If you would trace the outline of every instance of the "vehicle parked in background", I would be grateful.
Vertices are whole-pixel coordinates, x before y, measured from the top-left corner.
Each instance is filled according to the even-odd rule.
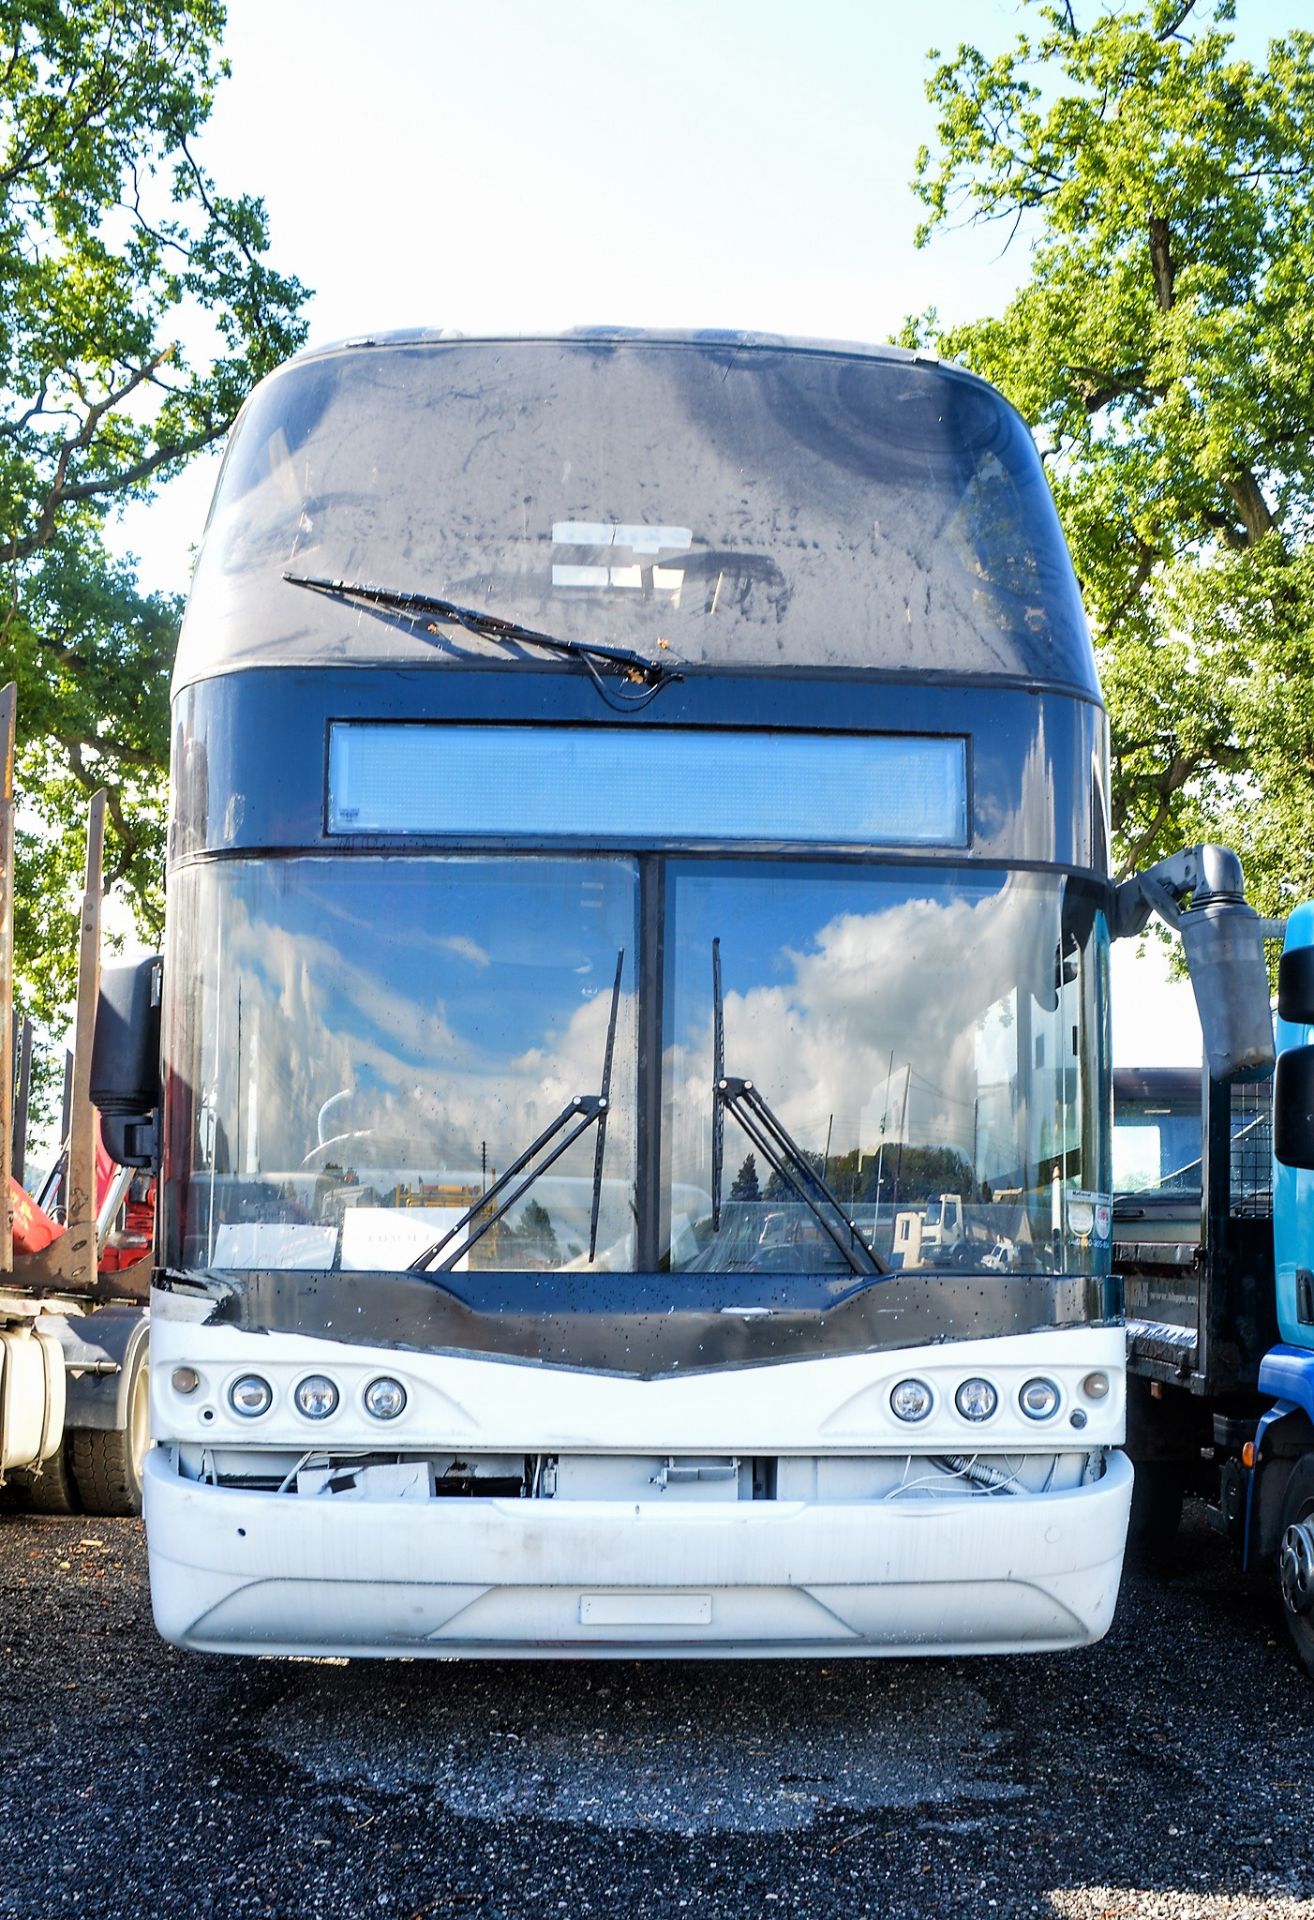
[[[1114,1072],[1114,1262],[1123,1284],[1128,1331],[1128,1448],[1137,1470],[1132,1524],[1147,1539],[1164,1540],[1176,1524],[1185,1492],[1218,1502],[1220,1457],[1214,1422],[1258,1414],[1259,1363],[1278,1333],[1273,1303],[1272,1076],[1247,1083],[1226,1083],[1198,1070],[1148,1068]]]
[[[1148,1544],[1171,1537],[1186,1493],[1204,1498],[1246,1565],[1272,1574],[1295,1650],[1314,1675],[1314,906],[1301,906],[1288,921],[1279,969],[1276,1073],[1248,1081],[1154,1069],[1115,1074],[1115,1264],[1123,1280],[1128,1333],[1128,1449],[1135,1466],[1134,1526]]]
[[[941,1263],[937,1256],[943,1256],[966,1241],[963,1197],[955,1193],[945,1193],[917,1208],[901,1208],[895,1214],[892,1259],[895,1266],[912,1269],[927,1264],[934,1266]]]
[[[30,1031],[13,1022],[13,739],[16,693],[11,685],[0,693],[0,1167],[8,1172],[8,1205],[0,1205],[0,1482],[12,1500],[41,1512],[122,1515],[141,1511],[143,1463],[150,1436],[147,1303],[153,1260],[154,1180],[117,1163],[107,1149],[92,1098],[95,1040],[100,999],[99,952],[104,796],[96,795],[90,809],[76,1016],[61,1149],[52,1172],[33,1199],[23,1187]]]

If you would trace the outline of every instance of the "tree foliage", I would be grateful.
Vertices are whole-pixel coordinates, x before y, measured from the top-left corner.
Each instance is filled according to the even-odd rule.
[[[1244,854],[1258,898],[1272,911],[1314,882],[1314,34],[1296,31],[1272,43],[1262,67],[1235,56],[1230,0],[1149,0],[1130,6],[1028,0],[1027,30],[994,58],[968,45],[936,67],[927,90],[938,117],[937,143],[919,156],[916,187],[927,213],[918,241],[955,222],[993,222],[1031,246],[1028,281],[999,317],[944,328],[933,313],[906,325],[907,344],[934,344],[1001,386],[1036,430],[1091,614],[1114,734],[1113,821],[1121,861],[1130,869],[1200,838],[1227,838]]]
[[[762,1197],[755,1156],[750,1152],[741,1165],[730,1190],[730,1198],[737,1201],[758,1202]]]
[[[534,1198],[530,1198],[521,1213],[518,1224],[502,1226],[502,1237],[513,1246],[526,1265],[552,1267],[560,1262],[560,1252],[556,1233],[549,1211]]]
[[[16,939],[29,1001],[48,1015],[68,989],[86,794],[107,786],[110,831],[106,871],[148,929],[159,923],[168,673],[180,607],[174,599],[139,593],[132,568],[112,558],[102,540],[108,516],[124,501],[143,498],[226,432],[252,383],[302,342],[304,287],[269,266],[267,220],[260,200],[220,194],[195,149],[226,67],[218,53],[225,13],[217,0],[0,0],[0,547],[6,603],[0,629],[0,674],[19,683],[18,797],[27,829],[20,843]]]
[[[948,1192],[971,1198],[973,1187],[973,1170],[962,1154],[952,1147],[906,1144],[887,1142],[879,1155],[857,1149],[831,1160],[831,1185],[838,1198],[848,1204],[877,1202],[914,1204],[933,1200]]]

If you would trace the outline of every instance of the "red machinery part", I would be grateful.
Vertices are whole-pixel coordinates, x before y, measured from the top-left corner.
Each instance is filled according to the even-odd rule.
[[[19,1183],[10,1176],[10,1201],[13,1219],[13,1246],[17,1253],[34,1253],[50,1245],[66,1229],[53,1221],[31,1198]]]

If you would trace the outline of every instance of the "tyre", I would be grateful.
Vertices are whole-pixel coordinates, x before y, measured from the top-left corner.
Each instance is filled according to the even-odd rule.
[[[116,1429],[76,1428],[69,1437],[73,1478],[85,1513],[114,1517],[140,1514],[142,1507],[142,1480],[145,1456],[149,1443],[149,1391],[148,1340],[139,1341],[130,1361],[125,1396],[126,1415],[123,1426]]]
[[[27,1470],[13,1476],[18,1505],[23,1511],[65,1516],[76,1514],[82,1510],[71,1467],[70,1454],[70,1440],[67,1436],[55,1455],[43,1463],[39,1471]]]
[[[1278,1582],[1284,1617],[1293,1646],[1306,1671],[1314,1678],[1314,1454],[1305,1454],[1296,1460],[1284,1492],[1280,1514],[1277,1559]]]

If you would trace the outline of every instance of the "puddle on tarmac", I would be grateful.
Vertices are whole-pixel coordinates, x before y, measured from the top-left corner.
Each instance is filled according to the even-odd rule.
[[[1000,1771],[997,1753],[1006,1736],[992,1727],[985,1699],[948,1664],[879,1661],[826,1666],[793,1663],[612,1665],[355,1662],[343,1670],[297,1669],[297,1682],[263,1718],[265,1747],[325,1783],[357,1783],[390,1792],[427,1791],[456,1814],[497,1820],[528,1817],[619,1830],[696,1832],[798,1830],[828,1809],[868,1812],[1017,1797],[1022,1791]]]

